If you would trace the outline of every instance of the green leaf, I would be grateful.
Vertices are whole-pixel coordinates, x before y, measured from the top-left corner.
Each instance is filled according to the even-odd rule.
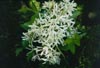
[[[63,45],[65,46],[59,46],[59,48],[63,51],[67,51],[68,49],[67,45]]]
[[[32,59],[32,57],[34,54],[33,50],[27,53],[27,60],[30,61],[28,60]]]
[[[24,23],[25,24],[21,24],[21,27],[25,29],[26,30],[30,29],[29,28],[28,26],[33,24],[31,23],[34,23],[36,17],[37,19],[38,15],[39,14],[34,14],[29,21]]]
[[[23,50],[23,48],[17,48],[16,51],[16,56],[18,56]]]
[[[22,40],[22,44],[23,48],[26,48],[29,44],[29,42],[24,40]]]
[[[32,13],[33,11],[33,10],[29,8],[25,5],[21,5],[23,6],[18,10],[19,13],[23,13],[26,14],[26,13],[31,11]]]
[[[77,18],[77,15],[78,17],[81,13],[81,12],[76,10],[73,14],[72,18],[73,16],[73,18]]]
[[[68,50],[73,54],[75,54],[75,45],[73,39],[74,38],[68,38],[67,40],[66,38],[67,50]]]
[[[77,34],[74,35],[74,39],[73,39],[75,44],[78,46],[80,46],[80,36]]]
[[[72,44],[73,43],[73,39],[71,38],[67,38],[64,42],[64,44]]]
[[[30,20],[30,24],[31,24],[36,20],[34,19],[38,18],[38,13],[37,13],[33,15]]]
[[[28,10],[26,6],[24,5],[17,11],[21,13],[26,13]]]
[[[68,46],[73,45],[74,47],[74,43],[72,38],[67,38],[64,42],[65,45],[60,47],[61,50],[66,51],[70,50],[71,48]],[[71,49],[71,51],[72,51],[72,50]]]
[[[71,53],[74,54],[75,54],[75,49],[76,51],[75,45],[71,44],[73,45],[69,44],[71,45],[68,45],[68,51],[69,49]]]
[[[80,46],[80,39],[81,39],[80,35],[76,34],[74,34],[72,38],[68,38],[65,40],[65,44],[70,45],[75,45]]]
[[[30,6],[35,13],[39,12],[40,7],[40,3],[35,0],[31,0],[29,3]]]
[[[75,20],[80,14],[81,16],[83,5],[80,5],[76,8],[78,9],[73,12],[73,16],[72,16]]]
[[[28,26],[30,22],[25,22],[25,23],[20,25],[23,29],[28,30],[30,28]]]
[[[18,11],[18,12],[23,13],[28,13],[26,12],[31,11],[35,13],[38,13],[40,9],[40,3],[35,0],[30,0],[29,3],[30,7],[25,6],[27,5],[22,5],[22,6]]]
[[[72,38],[67,38],[64,42],[65,46],[61,48],[62,50],[67,51],[67,50],[71,51],[72,54],[75,54],[75,49],[76,51],[75,47],[76,49],[75,45],[80,46],[80,36],[77,34],[75,34],[75,36],[74,34]]]

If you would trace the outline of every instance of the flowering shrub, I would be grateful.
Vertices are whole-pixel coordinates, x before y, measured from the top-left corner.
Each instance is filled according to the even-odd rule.
[[[36,0],[32,0],[31,3],[32,4],[33,2],[36,8],[37,6],[36,2],[37,3],[38,3],[38,7],[37,11],[33,12],[38,16],[33,16],[35,17],[31,24],[27,24],[26,26],[28,26],[27,32],[24,32],[22,38],[23,42],[24,40],[24,45],[27,45],[25,46],[24,47],[29,50],[29,54],[28,52],[27,55],[28,57],[31,53],[31,58],[33,61],[38,60],[43,62],[43,64],[44,64],[48,62],[50,64],[60,64],[60,59],[61,61],[60,56],[63,55],[63,56],[65,55],[61,52],[64,51],[70,50],[73,53],[75,53],[75,45],[80,45],[81,32],[78,31],[78,27],[75,27],[76,22],[74,16],[74,12],[79,10],[77,10],[77,5],[74,1],[66,0],[61,1],[58,3],[53,0],[53,1],[44,2],[42,5],[42,7],[39,7],[39,3],[35,1]],[[26,41],[27,43],[27,44],[25,43]],[[19,51],[21,51],[20,49]],[[17,51],[18,53],[18,50]]]

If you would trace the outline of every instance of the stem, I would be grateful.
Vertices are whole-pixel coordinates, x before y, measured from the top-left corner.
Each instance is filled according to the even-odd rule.
[[[65,60],[65,57],[61,50],[60,50],[58,46],[56,46],[57,48],[60,52],[64,58]]]
[[[60,50],[58,46],[56,46],[57,48],[60,52],[64,58],[66,64],[68,64],[68,61],[67,63],[64,55],[61,50]]]

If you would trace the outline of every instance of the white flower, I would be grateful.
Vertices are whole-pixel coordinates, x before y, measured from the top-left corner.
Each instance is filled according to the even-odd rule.
[[[58,52],[50,47],[46,46],[42,46],[44,47],[38,47],[34,48],[34,50],[36,53],[37,54],[32,57],[32,60],[36,60],[37,59],[45,62],[42,64],[46,64],[44,63],[49,62],[51,64],[56,64],[54,63],[60,64],[60,60],[59,55],[60,57],[60,52]],[[44,56],[46,57],[43,57]]]
[[[43,4],[43,8],[47,8],[51,9],[52,8],[54,3],[56,2],[53,1],[48,1],[50,2],[46,2]]]
[[[34,49],[34,50],[36,54],[35,55],[34,54],[32,58],[33,60],[37,59],[43,61],[45,62],[43,63],[49,62],[51,64],[60,64],[60,57],[61,53],[59,51],[56,47],[58,47],[58,45],[60,45],[64,46],[64,37],[71,37],[76,31],[77,33],[76,28],[74,28],[75,21],[72,20],[74,19],[70,17],[72,16],[74,10],[76,10],[76,3],[72,2],[74,1],[70,2],[70,0],[63,0],[62,2],[58,3],[57,3],[53,1],[45,2],[42,7],[42,9],[44,9],[47,11],[44,13],[39,13],[39,19],[38,17],[32,25],[29,25],[30,28],[27,33],[23,33],[24,37],[23,36],[23,40],[27,40],[27,41],[31,42],[31,44],[33,47],[28,46],[33,49]],[[42,45],[34,47],[34,42],[40,43]]]

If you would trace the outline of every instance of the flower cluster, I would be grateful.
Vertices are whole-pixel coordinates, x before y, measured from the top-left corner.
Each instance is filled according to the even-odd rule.
[[[71,16],[73,15],[73,11],[77,10],[76,9],[75,7],[77,6],[75,2],[74,1],[70,2],[70,0],[64,0],[58,3],[54,2],[56,1],[52,1],[44,2],[42,8],[43,10],[44,8],[44,12],[40,12],[39,14],[39,18],[38,18],[34,21],[32,25],[29,25],[30,29],[27,31],[29,32],[23,33],[24,37],[23,35],[23,40],[25,40],[29,42],[29,48],[35,52],[35,55],[33,55],[32,60],[36,60],[37,59],[43,61],[45,62],[43,63],[49,62],[51,64],[60,64],[60,58],[61,52],[59,51],[59,47],[57,46],[61,45],[64,46],[64,38],[70,37],[76,32],[77,32],[75,27],[74,29],[74,26],[75,22]],[[41,45],[35,46],[34,46],[34,43],[38,43]]]

